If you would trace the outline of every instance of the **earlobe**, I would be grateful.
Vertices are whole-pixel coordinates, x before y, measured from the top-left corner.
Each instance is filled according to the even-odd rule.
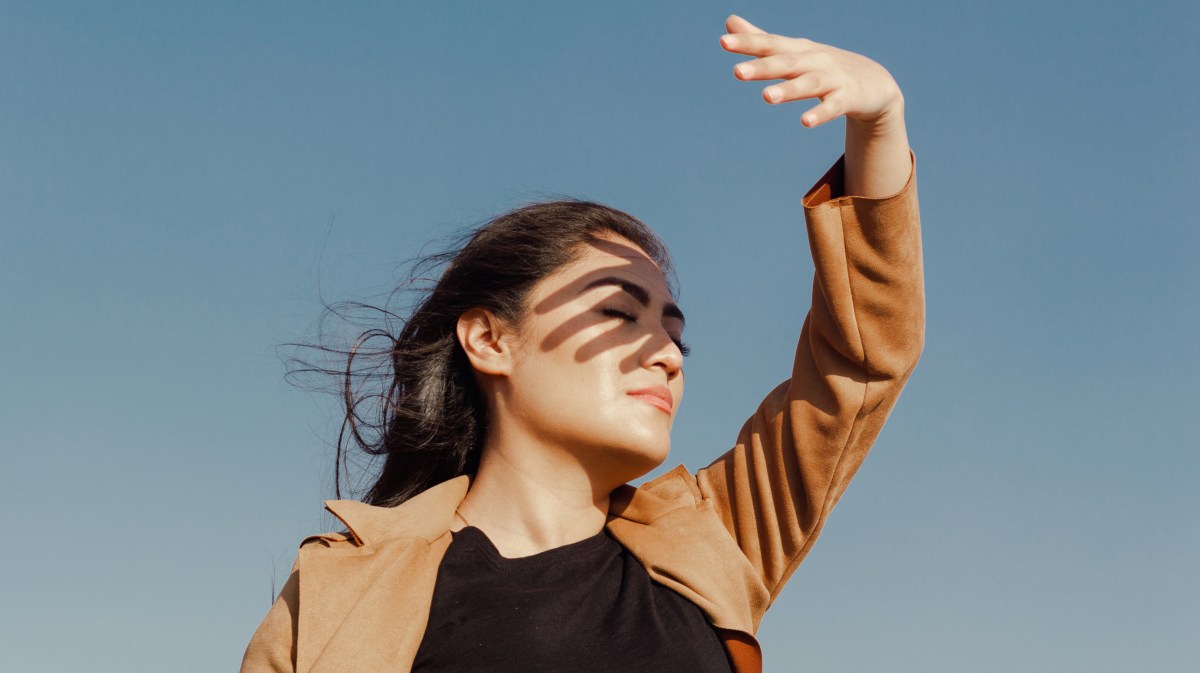
[[[504,376],[510,374],[512,353],[507,335],[508,330],[504,322],[487,309],[481,308],[472,308],[460,316],[456,326],[456,335],[473,368],[480,373],[489,375]]]

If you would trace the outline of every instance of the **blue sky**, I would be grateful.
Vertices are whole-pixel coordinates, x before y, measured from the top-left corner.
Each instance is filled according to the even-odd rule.
[[[799,198],[840,153],[841,125],[809,130],[797,122],[806,105],[767,107],[716,42],[731,11],[767,28],[864,52],[889,68],[904,90],[923,211],[929,329],[924,357],[872,454],[761,631],[768,670],[878,671],[1179,671],[1200,663],[1200,497],[1196,433],[1200,286],[1195,191],[1200,182],[1198,6],[1183,2],[1016,2],[366,3],[0,3],[0,357],[0,486],[11,523],[0,580],[0,647],[11,670],[232,670],[304,536],[333,526],[319,504],[332,494],[333,401],[285,385],[277,345],[314,336],[322,300],[363,299],[390,288],[426,242],[528,201],[564,194],[604,201],[640,216],[664,236],[676,258],[689,325],[688,395],[677,422],[671,463],[697,468],[726,449],[759,397],[785,377],[812,281]]]

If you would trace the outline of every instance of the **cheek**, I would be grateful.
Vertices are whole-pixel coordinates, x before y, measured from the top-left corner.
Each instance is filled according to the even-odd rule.
[[[677,416],[684,400],[685,384],[685,378],[682,369],[676,378],[668,384],[675,401],[675,403],[672,415],[672,420]]]
[[[525,404],[551,423],[556,419],[578,423],[581,418],[603,416],[621,393],[619,377],[613,374],[615,365],[609,363],[606,368],[606,356],[600,355],[581,363],[568,351],[540,353],[537,358],[526,362],[513,382]]]

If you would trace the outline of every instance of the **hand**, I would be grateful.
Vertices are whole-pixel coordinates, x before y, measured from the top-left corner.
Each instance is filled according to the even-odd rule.
[[[808,127],[819,126],[842,115],[868,126],[885,125],[892,118],[903,116],[903,99],[900,89],[888,71],[876,62],[859,54],[805,39],[769,34],[740,17],[733,15],[726,20],[727,34],[721,37],[721,46],[731,52],[759,57],[736,65],[733,72],[740,80],[786,80],[763,89],[763,98],[771,105],[817,97],[821,102],[802,116],[802,123]]]
[[[847,117],[846,131],[844,187],[846,194],[869,197],[885,197],[898,192],[908,182],[912,167],[904,119],[904,101],[898,85],[885,68],[864,56],[806,39],[769,34],[734,14],[726,20],[727,34],[721,37],[721,44],[728,51],[758,57],[735,66],[735,76],[743,80],[785,80],[764,88],[763,98],[771,104],[814,98],[821,102],[802,115],[802,123],[808,127],[818,126],[843,115]]]

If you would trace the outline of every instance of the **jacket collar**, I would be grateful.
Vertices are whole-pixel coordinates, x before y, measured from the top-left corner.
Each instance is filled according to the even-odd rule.
[[[398,537],[417,537],[431,541],[443,535],[452,525],[455,511],[464,499],[470,484],[470,477],[463,475],[438,484],[395,507],[380,507],[353,500],[331,500],[325,502],[325,508],[343,523],[356,544],[366,547],[378,545]],[[625,485],[615,490],[611,496],[609,520],[622,519],[645,525],[679,508],[693,506],[702,499],[692,480],[684,478],[689,472],[681,465],[640,488]]]
[[[418,537],[430,542],[444,534],[450,529],[455,511],[464,498],[469,486],[469,476],[463,475],[434,486],[395,507],[380,507],[352,500],[333,500],[325,502],[325,507],[345,525],[357,544],[366,547],[375,546],[399,537]]]
[[[648,525],[665,515],[682,508],[692,508],[704,500],[685,466],[680,465],[648,483],[636,488],[628,485],[621,486],[613,492],[610,501],[609,520],[622,519],[640,524]]]

